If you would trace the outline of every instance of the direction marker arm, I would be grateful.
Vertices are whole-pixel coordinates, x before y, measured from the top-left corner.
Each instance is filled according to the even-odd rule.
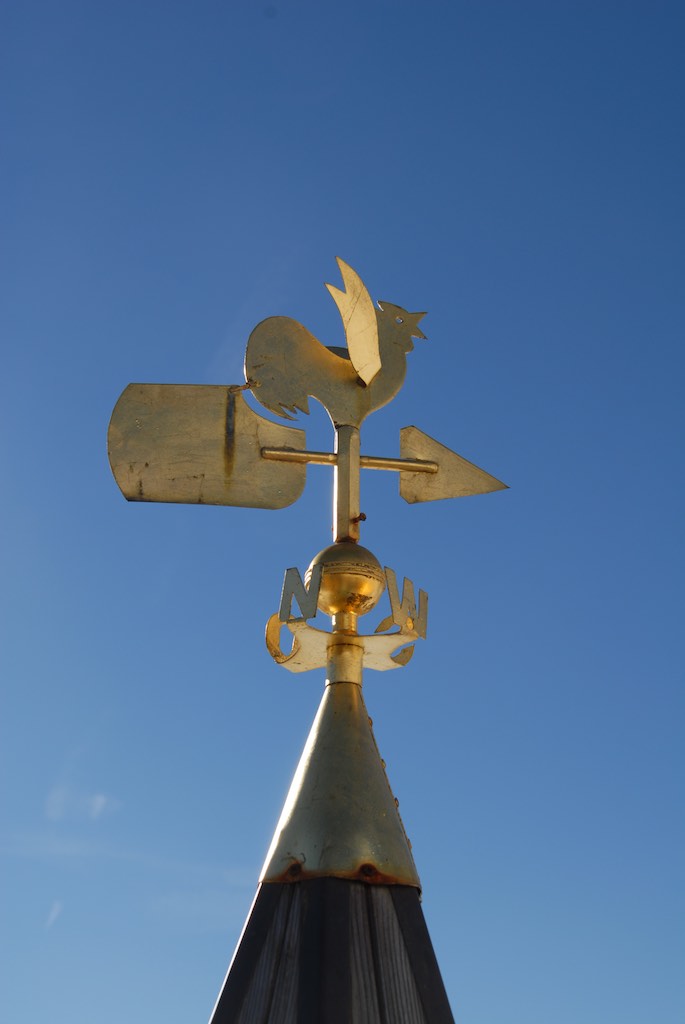
[[[396,471],[400,473],[400,496],[409,503],[423,502],[481,494],[507,489],[507,485],[412,425],[400,430],[400,458],[393,458],[359,455],[354,462],[361,469]],[[340,458],[347,458],[339,440],[340,454],[309,451],[287,447],[261,447],[262,459],[295,464],[320,464],[338,467]],[[340,431],[358,432],[355,427],[339,427],[336,431],[337,437],[343,437]]]
[[[408,459],[392,457],[380,457],[360,455],[359,463],[361,469],[385,470],[385,471],[437,473],[439,468],[436,462],[418,459]],[[299,464],[337,465],[338,455],[334,453],[283,448],[272,448],[262,447],[261,454],[264,459]]]

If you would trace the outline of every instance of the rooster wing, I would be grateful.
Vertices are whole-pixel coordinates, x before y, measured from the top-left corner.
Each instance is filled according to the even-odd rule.
[[[326,283],[327,288],[339,309],[343,322],[350,360],[356,372],[365,385],[369,385],[381,369],[381,362],[377,316],[376,308],[369,293],[358,274],[338,256],[337,261],[342,277],[345,291]]]

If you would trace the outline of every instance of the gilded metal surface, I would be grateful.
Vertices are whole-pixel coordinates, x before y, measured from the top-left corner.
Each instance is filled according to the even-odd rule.
[[[388,594],[391,606],[391,615],[380,623],[376,632],[388,629],[393,623],[401,628],[409,628],[415,630],[420,637],[425,639],[427,635],[428,594],[420,589],[418,607],[416,602],[413,582],[405,577],[403,583],[402,595],[400,596],[395,572],[387,566],[385,570]]]
[[[369,385],[382,367],[380,353],[379,334],[375,306],[359,275],[338,257],[337,261],[345,288],[341,290],[329,284],[326,286],[337,305],[343,322],[350,360],[357,373],[365,385]]]
[[[275,461],[279,461],[302,464],[337,465],[337,455],[333,453],[306,450],[300,451],[296,451],[291,449],[273,448],[265,448],[261,449],[261,454],[264,459]]]
[[[343,425],[336,428],[336,462],[334,470],[334,519],[333,534],[336,542],[351,541],[358,541],[360,533],[360,433],[358,427]]]
[[[401,601],[395,575],[391,569],[384,570],[371,552],[357,543],[345,542],[331,545],[314,557],[305,575],[306,589],[296,569],[290,569],[286,572],[279,613],[270,617],[266,629],[266,646],[276,662],[296,673],[327,666],[329,682],[350,681],[349,668],[353,661],[356,667],[352,681],[361,682],[362,667],[385,670],[406,665],[414,649],[406,646],[425,634],[427,597],[420,591],[420,613],[417,614],[412,583],[405,579]],[[386,588],[386,577],[391,588],[391,614],[371,636],[358,635],[356,619],[374,608]],[[319,609],[333,619],[333,633],[310,627],[305,620],[312,617],[314,599]],[[281,627],[287,625],[293,637],[291,650],[286,653],[281,649]],[[303,617],[294,618],[289,614],[294,596],[297,600]],[[400,630],[379,635],[380,631],[389,629],[394,623]],[[344,664],[338,664],[344,654]]]
[[[340,636],[350,637],[348,633],[330,633],[316,628],[301,619],[291,619],[285,625],[293,636],[292,649],[288,652],[282,651],[280,636],[284,624],[275,613],[267,622],[265,637],[267,648],[275,661],[292,672],[298,673],[326,667],[329,662],[329,651]],[[364,647],[363,667],[379,671],[385,671],[405,666],[412,656],[414,649],[413,644],[419,637],[418,631],[407,623],[397,631],[369,635],[354,635]]]
[[[290,568],[286,570],[282,591],[278,615],[281,622],[287,622],[292,616],[292,604],[294,600],[298,604],[300,611],[300,617],[306,620],[315,617],[317,610],[323,570],[323,566],[319,565],[311,568],[306,583],[302,581],[298,568]]]
[[[340,682],[326,688],[297,769],[260,877],[261,882],[295,882],[306,878],[330,876],[383,884],[401,884],[420,888],[420,882],[399,813],[382,764],[362,695],[361,687],[352,682]]]
[[[376,457],[360,456],[360,463],[361,468],[390,471],[404,472],[427,473],[433,474],[438,472],[439,467],[436,462],[416,459],[403,459],[383,457]]]
[[[108,437],[110,463],[116,480],[125,497],[131,501],[175,502],[280,509],[296,502],[304,489],[306,466],[270,463],[261,458],[261,448],[265,446],[304,448],[305,436],[302,430],[269,421],[249,408],[240,392],[223,386],[130,384],[121,395],[112,414]]]
[[[276,613],[269,617],[266,625],[265,638],[267,648],[274,661],[295,673],[305,672],[326,666],[327,649],[331,634],[310,626],[302,619],[289,620],[286,625],[293,638],[290,652],[284,652],[281,647],[281,630],[284,624]]]
[[[326,680],[326,685],[330,686],[342,682],[362,684],[364,661],[364,640],[354,633],[334,632],[327,649]]]
[[[400,495],[409,503],[414,503],[481,494],[507,489],[508,486],[413,426],[400,429],[400,450],[403,458],[413,458],[436,463],[439,469],[436,474],[405,472],[400,473]]]
[[[437,473],[439,468],[437,463],[423,460],[368,456],[360,455],[359,460],[360,468],[404,472],[420,472]],[[262,448],[261,453],[263,458],[275,461],[281,461],[302,464],[337,465],[338,457],[336,453],[304,450],[299,451],[281,448]]]
[[[367,549],[356,543],[345,542],[331,545],[315,556],[305,574],[305,582],[309,583],[315,570],[321,568],[321,578],[318,595],[318,608],[327,615],[334,616],[342,612],[351,612],[357,615],[365,614],[374,608],[385,590],[386,582],[384,571],[376,557]]]
[[[393,399],[402,386],[406,372],[406,356],[414,348],[412,338],[426,338],[417,325],[424,313],[411,313],[398,306],[383,302],[376,308],[358,276],[347,264],[338,259],[347,292],[331,289],[343,318],[348,350],[323,346],[302,324],[288,317],[272,317],[259,324],[250,335],[245,356],[245,377],[256,399],[274,414],[291,419],[297,410],[309,413],[309,397],[315,398],[326,408],[334,425],[359,426],[364,418]],[[377,323],[372,331],[371,312]]]
[[[361,455],[359,425],[365,417],[391,400],[401,388],[406,372],[406,356],[413,348],[412,337],[425,337],[417,325],[424,313],[412,313],[386,302],[375,307],[358,273],[338,258],[344,289],[327,285],[342,317],[348,349],[326,348],[299,323],[287,317],[272,317],[259,324],[249,337],[245,358],[246,385],[228,387],[132,384],[122,394],[113,413],[109,431],[110,460],[116,480],[128,500],[217,504],[276,509],[292,504],[303,491],[307,463],[328,464],[334,466],[334,539],[357,542],[364,514],[360,510],[360,469],[365,468],[400,472],[400,496],[413,503],[504,489],[505,485],[416,428],[402,429],[400,459]],[[267,409],[289,419],[298,409],[307,413],[309,396],[323,403],[335,425],[336,453],[305,451],[303,431],[268,421],[251,410],[239,392],[248,388]]]

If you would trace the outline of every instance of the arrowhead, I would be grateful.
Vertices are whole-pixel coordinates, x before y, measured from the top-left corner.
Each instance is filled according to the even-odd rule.
[[[400,472],[400,496],[409,503],[415,503],[487,493],[508,488],[508,486],[413,426],[400,429],[400,452],[402,458],[420,459],[438,464],[438,473]]]

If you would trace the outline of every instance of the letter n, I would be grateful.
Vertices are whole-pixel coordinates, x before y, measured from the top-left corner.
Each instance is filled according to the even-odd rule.
[[[320,589],[323,566],[319,564],[313,567],[309,584],[306,588],[297,568],[288,568],[285,573],[278,618],[282,623],[291,620],[291,609],[293,598],[299,606],[301,613],[301,618],[305,620],[312,618],[316,615],[318,598]]]

